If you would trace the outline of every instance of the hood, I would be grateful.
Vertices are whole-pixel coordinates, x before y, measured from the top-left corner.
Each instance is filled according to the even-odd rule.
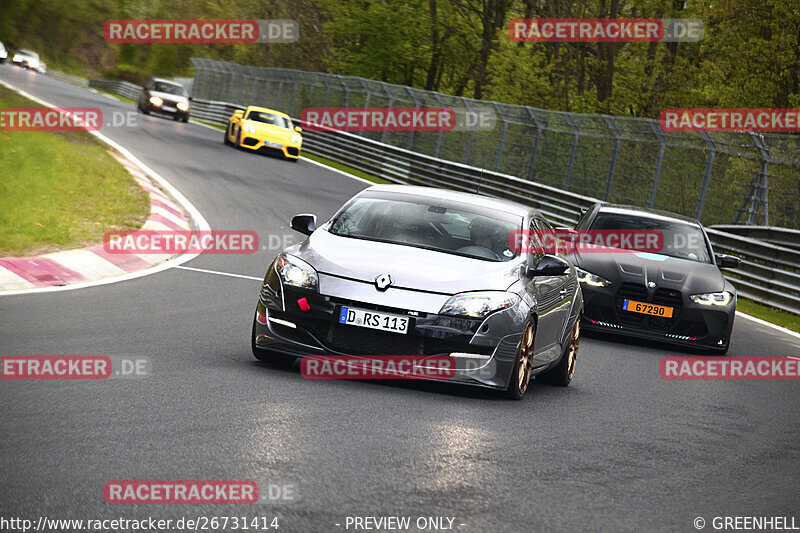
[[[518,257],[508,262],[492,262],[407,246],[337,236],[319,228],[305,242],[285,250],[311,264],[319,273],[340,276],[370,283],[379,275],[390,274],[394,287],[448,294],[479,290],[506,290],[517,280],[522,258]]]
[[[271,137],[286,138],[287,142],[291,137],[298,134],[296,131],[258,121],[250,120],[245,120],[242,122],[254,126],[257,132],[269,134]]]
[[[187,97],[159,91],[150,91],[150,96],[155,96],[161,98],[165,102],[170,102],[174,103],[183,102],[187,103],[189,102]]]
[[[650,253],[636,252],[604,253],[576,252],[567,256],[576,266],[603,277],[611,281],[616,285],[626,282],[646,284],[651,281],[655,283],[657,287],[678,290],[691,294],[722,291],[725,286],[724,276],[715,265]]]

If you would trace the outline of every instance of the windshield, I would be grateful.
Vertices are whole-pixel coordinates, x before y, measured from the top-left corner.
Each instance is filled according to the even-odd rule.
[[[661,230],[662,240],[660,254],[672,257],[686,259],[703,263],[711,263],[710,254],[703,234],[700,228],[691,224],[648,217],[639,217],[628,214],[614,213],[601,213],[596,216],[589,229],[594,230]]]
[[[329,232],[335,235],[411,246],[491,261],[509,261],[518,255],[509,249],[509,233],[521,229],[521,217],[507,213],[466,205],[444,207],[438,199],[419,197],[404,197],[401,201],[391,198],[362,196],[347,206],[332,221]]]
[[[264,123],[287,129],[293,129],[291,121],[282,116],[276,114],[260,111],[250,111],[247,117],[248,120]]]
[[[179,85],[168,83],[160,82],[156,82],[153,87],[153,91],[161,92],[174,95],[182,96],[186,96],[186,92],[184,87]]]

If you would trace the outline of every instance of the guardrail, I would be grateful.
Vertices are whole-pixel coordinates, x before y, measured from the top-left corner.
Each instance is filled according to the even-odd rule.
[[[711,228],[745,237],[800,250],[800,230],[770,226],[727,225],[713,225]]]
[[[48,76],[61,81],[84,87],[88,87],[88,80],[75,76],[64,73],[58,71],[48,70],[47,75]]]
[[[508,199],[536,207],[559,225],[573,225],[578,219],[582,210],[601,200],[513,176],[470,166],[425,155],[346,132],[320,132],[304,131],[304,150],[345,164],[396,183],[432,186],[476,193]],[[800,251],[750,237],[736,235],[732,231],[746,231],[755,236],[759,229],[752,226],[724,226],[724,230],[709,228],[708,233],[716,252],[739,256],[742,260],[740,268],[725,271],[726,276],[736,287],[740,295],[800,315]],[[232,103],[201,100],[194,99],[191,105],[192,117],[224,126],[234,111],[245,107]],[[136,89],[134,99],[138,97],[139,87],[129,83],[91,80],[88,85],[129,97],[131,87]],[[783,239],[790,239],[800,231],[781,228],[765,228]]]

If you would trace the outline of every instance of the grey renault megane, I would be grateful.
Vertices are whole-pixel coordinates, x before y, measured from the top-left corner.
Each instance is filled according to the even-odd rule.
[[[520,231],[553,230],[539,211],[513,202],[470,194],[416,186],[380,185],[368,188],[351,198],[330,220],[317,228],[315,215],[296,215],[290,227],[310,237],[284,250],[267,268],[254,319],[251,339],[254,356],[261,361],[285,362],[311,355],[393,356],[449,355],[455,363],[456,373],[446,381],[500,390],[516,400],[523,396],[533,375],[546,383],[567,386],[573,377],[578,349],[582,295],[574,267],[561,256],[546,254],[534,245],[521,254],[509,247],[509,234]]]

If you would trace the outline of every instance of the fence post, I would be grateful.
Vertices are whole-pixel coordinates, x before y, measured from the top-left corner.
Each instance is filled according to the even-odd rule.
[[[715,145],[707,132],[700,132],[700,135],[708,145],[709,151],[705,168],[704,175],[697,207],[695,217],[697,220],[702,222],[702,216],[707,192],[716,151]]]
[[[648,204],[649,207],[654,207],[659,183],[662,170],[663,159],[666,147],[666,139],[656,121],[651,119],[647,119],[648,123],[657,137],[660,143],[659,151],[656,162],[650,194]]]
[[[534,171],[534,167],[537,155],[538,148],[542,130],[542,126],[532,107],[525,107],[536,126],[536,133],[527,172],[527,178],[529,181],[533,180]]]
[[[505,113],[497,103],[493,103],[495,108],[501,116],[503,121],[503,124],[497,149],[495,157],[494,168],[495,172],[499,171],[505,139],[507,131],[508,123],[507,117]]]
[[[614,146],[611,161],[609,168],[604,196],[603,200],[607,202],[610,200],[612,187],[617,163],[619,149],[621,140],[621,136],[613,120],[608,116],[603,116],[604,119],[614,135]]]
[[[563,113],[572,130],[574,135],[571,146],[570,154],[567,166],[563,187],[565,191],[569,190],[575,156],[580,132],[569,113]]]
[[[468,133],[467,141],[465,147],[463,158],[463,164],[468,164],[471,150],[472,141],[474,133],[474,129],[470,129]],[[466,98],[462,98],[463,102],[468,109],[468,111],[470,114],[473,110]]]
[[[413,149],[414,140],[415,136],[415,132],[412,128],[408,133],[407,144],[406,149],[411,150]],[[413,100],[414,104],[414,107],[419,107],[419,101],[415,93],[415,89],[410,87],[406,87],[407,91]]]

